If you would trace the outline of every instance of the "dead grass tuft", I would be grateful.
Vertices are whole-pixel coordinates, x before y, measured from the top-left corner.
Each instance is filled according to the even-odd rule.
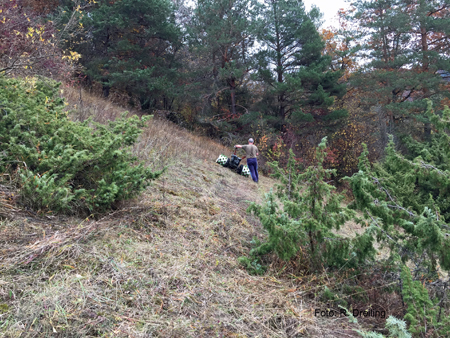
[[[64,97],[68,104],[66,110],[70,112],[71,118],[76,121],[83,121],[91,117],[95,122],[106,123],[120,117],[123,112],[127,111],[131,114],[141,114],[141,111],[137,109],[131,109],[123,105],[118,105],[116,101],[124,101],[117,99],[117,95],[113,95],[109,98],[103,98],[91,92],[86,90],[82,87],[75,87],[69,84],[61,85],[61,96]]]
[[[175,165],[182,165],[187,169],[194,160],[215,161],[221,153],[230,156],[231,150],[208,138],[192,134],[188,131],[181,128],[169,121],[165,120],[153,119],[148,123],[148,127],[144,129],[139,141],[133,148],[134,154],[141,160],[145,161],[146,165],[156,169],[172,164]]]

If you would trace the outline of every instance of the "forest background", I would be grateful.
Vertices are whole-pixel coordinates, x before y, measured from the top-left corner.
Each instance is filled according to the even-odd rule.
[[[124,105],[131,105],[149,114],[156,112],[185,127],[221,140],[227,146],[241,141],[252,135],[269,160],[287,158],[287,149],[291,148],[305,164],[311,163],[315,147],[324,135],[330,135],[329,165],[343,174],[351,174],[355,169],[362,142],[368,143],[372,158],[378,158],[387,142],[387,134],[401,129],[412,121],[419,121],[411,132],[420,139],[430,132],[419,126],[423,122],[424,98],[431,98],[438,110],[446,101],[446,17],[447,9],[438,2],[419,6],[421,2],[357,2],[348,10],[339,12],[341,28],[319,31],[321,14],[315,6],[307,13],[301,1],[199,1],[194,8],[167,1],[63,2],[24,1],[23,5],[33,9],[34,20],[40,20],[56,32],[49,39],[71,55],[77,57],[82,68],[72,80]],[[3,69],[9,72],[22,70],[28,63],[8,58],[12,48],[29,48],[30,40],[19,46],[7,41],[2,48]],[[1,25],[6,33],[13,23],[12,17]],[[42,56],[28,57],[31,66]],[[16,2],[10,1],[7,5],[13,7]],[[41,66],[51,68],[40,60]],[[27,31],[26,23],[21,30]]]
[[[14,78],[51,77],[80,90],[79,105],[83,104],[82,88],[124,107],[171,121],[188,130],[218,140],[228,147],[254,137],[263,157],[261,171],[276,175],[282,183],[275,194],[284,207],[278,208],[274,195],[269,195],[265,205],[251,205],[250,210],[259,218],[268,235],[266,243],[255,241],[248,257],[241,257],[241,263],[254,274],[264,273],[268,254],[273,253],[284,260],[301,262],[309,273],[325,268],[356,268],[375,258],[374,239],[391,249],[385,266],[395,267],[402,284],[400,293],[411,333],[420,336],[445,336],[450,324],[440,313],[448,313],[447,290],[429,296],[424,286],[427,278],[438,279],[450,268],[448,222],[450,203],[448,198],[450,167],[449,125],[450,79],[450,0],[407,0],[353,1],[347,10],[338,11],[340,28],[321,29],[321,12],[316,6],[306,11],[302,0],[199,0],[190,8],[181,1],[155,0],[86,1],[76,0],[3,0],[0,15],[0,72]],[[17,120],[28,127],[21,129],[12,124],[14,115],[7,113],[0,127],[11,132],[10,139],[2,139],[2,157],[12,156],[3,169],[17,170],[8,164],[21,154],[33,160],[22,175],[23,189],[35,197],[27,202],[36,209],[73,210],[75,203],[80,212],[103,211],[119,200],[128,198],[147,186],[136,178],[155,179],[162,174],[142,167],[129,168],[122,163],[135,161],[122,147],[130,146],[137,140],[141,119],[118,119],[107,128],[96,125],[98,135],[85,128],[91,121],[80,115],[74,118],[87,123],[78,125],[67,124],[62,134],[57,123],[63,101],[55,98],[58,86],[49,89],[34,80],[32,91],[42,109],[38,115],[49,119],[44,124],[61,138],[63,144],[72,143],[83,149],[77,153],[68,146],[62,150],[54,139],[33,139],[38,134],[22,130],[43,126],[34,115],[28,90],[18,82],[9,82],[2,77],[2,96],[15,92],[20,99],[16,105],[1,107],[7,112],[21,112],[20,107],[30,106]],[[368,230],[353,238],[341,238],[332,232],[354,217]],[[79,132],[90,142],[103,142],[108,145],[91,159],[85,143],[69,138]],[[342,206],[343,195],[332,193],[334,186],[345,185],[352,192],[350,208]],[[61,157],[42,156],[42,147],[49,147]],[[324,298],[339,303],[333,294],[324,293]],[[67,167],[64,178],[56,170],[62,165]],[[112,168],[109,179],[103,178],[106,171],[101,166]],[[400,322],[390,323],[406,336]],[[76,172],[78,166],[90,174],[86,177]],[[43,195],[54,196],[43,203]],[[108,184],[108,179],[124,186]],[[84,184],[90,189],[77,189]],[[352,208],[361,212],[357,217]]]
[[[327,165],[336,169],[341,177],[355,172],[363,141],[369,146],[371,161],[381,158],[389,134],[398,135],[407,132],[419,141],[432,132],[424,114],[426,107],[424,99],[431,99],[435,109],[440,112],[448,101],[448,10],[446,1],[356,1],[338,13],[340,28],[323,29],[319,8],[313,6],[308,13],[301,1],[199,1],[190,7],[183,2],[155,0],[99,1],[18,1],[5,1],[2,29],[7,39],[3,39],[1,59],[4,73],[31,71],[39,74],[41,68],[58,73],[55,57],[56,45],[78,64],[74,77],[73,69],[65,72],[72,82],[108,97],[124,106],[133,106],[144,113],[161,115],[186,128],[219,140],[228,146],[244,142],[249,136],[253,137],[267,160],[287,161],[288,149],[292,148],[298,159],[307,166],[314,160],[315,148],[324,135],[329,137]],[[25,41],[17,42],[19,36],[8,35],[15,23],[11,10],[20,14],[31,11],[20,28],[25,36]],[[39,48],[39,56],[28,51],[34,42],[25,35],[34,33],[28,29],[39,24],[41,44],[46,45],[46,50]],[[23,58],[25,52],[27,60],[11,58],[12,51]],[[270,168],[263,166],[263,171],[268,172]]]

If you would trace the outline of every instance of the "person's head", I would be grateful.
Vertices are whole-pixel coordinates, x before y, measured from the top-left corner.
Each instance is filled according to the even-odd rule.
[[[253,144],[254,142],[253,138],[250,138],[248,141],[249,144]]]

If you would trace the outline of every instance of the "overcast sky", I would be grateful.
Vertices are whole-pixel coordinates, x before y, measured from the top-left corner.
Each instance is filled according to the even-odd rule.
[[[324,15],[324,23],[322,27],[326,28],[330,26],[338,27],[338,22],[335,18],[337,13],[340,8],[344,8],[345,9],[349,8],[349,3],[344,0],[303,0],[306,9],[309,10],[312,4],[316,5]]]

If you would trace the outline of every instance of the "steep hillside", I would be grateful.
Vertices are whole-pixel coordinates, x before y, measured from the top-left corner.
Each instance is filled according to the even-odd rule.
[[[96,219],[81,219],[56,216],[39,216],[14,204],[14,191],[4,182],[2,189],[0,235],[0,336],[12,337],[266,337],[335,336],[336,332],[349,333],[346,329],[327,328],[329,321],[319,330],[303,287],[299,287],[299,277],[281,278],[272,268],[265,276],[251,276],[239,265],[237,258],[248,253],[251,239],[262,234],[259,222],[245,211],[249,202],[258,201],[274,184],[273,180],[263,176],[259,185],[214,163],[220,153],[228,154],[228,150],[209,140],[192,135],[166,122],[151,121],[134,152],[152,167],[169,166],[165,174],[135,200],[117,205],[115,211]],[[338,321],[345,326],[346,318]]]

